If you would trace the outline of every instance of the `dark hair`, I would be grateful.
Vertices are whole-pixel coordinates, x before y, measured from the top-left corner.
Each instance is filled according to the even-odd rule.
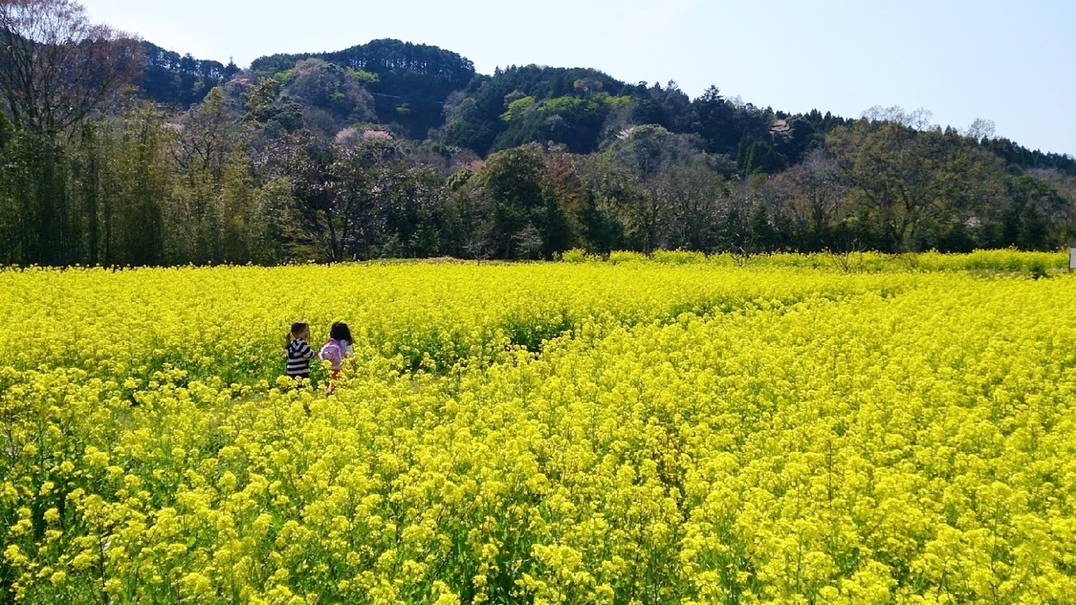
[[[330,338],[336,340],[345,340],[352,344],[353,340],[350,330],[345,322],[336,322],[332,324],[330,332]]]
[[[306,330],[310,326],[305,322],[300,321],[292,324],[290,331],[288,335],[287,339],[289,343],[293,340],[297,338],[299,334]]]

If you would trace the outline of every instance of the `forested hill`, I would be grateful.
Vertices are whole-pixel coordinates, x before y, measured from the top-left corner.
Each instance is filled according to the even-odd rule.
[[[630,83],[587,67],[514,66],[479,75],[470,60],[446,49],[394,40],[376,40],[339,51],[267,56],[244,68],[177,52],[90,25],[77,3],[41,2],[0,5],[0,264],[74,264],[135,265],[318,261],[395,257],[548,259],[574,248],[590,251],[679,249],[743,255],[788,250],[964,251],[979,248],[1057,249],[1076,239],[1076,160],[997,137],[984,120],[962,129],[934,126],[923,111],[875,108],[858,119],[832,115],[821,108],[800,115],[741,102],[713,86],[694,99],[673,83]]]
[[[432,46],[382,39],[336,52],[285,55],[281,54],[259,58],[252,62],[251,71],[261,77],[272,77],[289,72],[300,60],[317,59],[352,70],[374,98],[374,105],[378,120],[383,124],[397,123],[410,138],[424,139],[431,128],[435,128],[443,122],[443,105],[450,94],[467,86],[476,76],[472,62],[457,54]]]
[[[150,42],[142,42],[146,59],[143,72],[138,84],[145,97],[154,101],[185,107],[201,102],[210,89],[226,82],[241,70],[231,61],[227,66],[216,61],[196,59],[189,54],[181,55],[177,52],[164,49]]]
[[[561,144],[574,153],[590,153],[600,149],[631,124],[657,124],[672,132],[699,136],[707,152],[725,155],[742,172],[777,172],[799,162],[804,152],[819,145],[829,130],[850,121],[818,110],[798,115],[726,100],[714,86],[697,99],[691,99],[674,84],[625,83],[595,69],[547,67],[532,65],[499,69],[491,76],[476,73],[472,62],[459,54],[432,46],[383,38],[336,52],[278,54],[255,59],[248,70],[254,77],[284,83],[294,79],[296,63],[314,58],[347,70],[348,76],[372,97],[372,122],[393,127],[404,137],[419,141],[431,138],[442,143],[474,151],[479,155],[531,142]],[[241,71],[234,65],[181,56],[146,41],[147,67],[139,86],[147,98],[185,108],[202,100],[212,87],[223,84]],[[1031,150],[1004,138],[991,138],[983,143],[1009,164],[1023,169],[1055,169],[1076,176],[1076,160],[1061,154]],[[341,85],[320,83],[335,88],[322,98],[288,99],[318,109],[340,101]]]

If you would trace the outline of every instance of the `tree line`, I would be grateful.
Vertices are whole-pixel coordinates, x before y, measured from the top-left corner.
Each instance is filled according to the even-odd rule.
[[[569,249],[650,251],[661,248],[749,254],[788,250],[964,251],[976,248],[1054,249],[1070,241],[1076,228],[1076,161],[1066,156],[1031,151],[995,136],[983,120],[962,131],[930,125],[926,112],[876,108],[857,120],[813,112],[794,116],[725,98],[715,86],[694,100],[670,84],[625,84],[595,70],[514,66],[483,77],[459,54],[385,39],[332,54],[266,56],[246,70],[181,56],[87,21],[83,8],[71,0],[29,0],[0,4],[0,254],[0,263],[147,265],[351,260],[396,257],[547,259]]]

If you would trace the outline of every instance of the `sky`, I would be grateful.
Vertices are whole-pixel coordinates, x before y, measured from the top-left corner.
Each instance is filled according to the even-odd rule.
[[[160,3],[144,0],[82,0],[90,19],[137,35],[168,50],[246,67],[255,58],[269,54],[336,51],[384,37],[437,46],[470,59],[479,73],[492,74],[496,68],[527,64],[594,68],[624,82],[674,83],[693,99],[714,84],[725,97],[794,114],[815,109],[854,119],[873,107],[929,110],[934,124],[966,130],[977,118],[994,122],[995,136],[1008,138],[1028,148],[1076,156],[1076,2],[1069,0],[907,0],[884,2],[871,0],[555,0],[518,2],[482,0],[327,0],[239,2],[208,0]]]

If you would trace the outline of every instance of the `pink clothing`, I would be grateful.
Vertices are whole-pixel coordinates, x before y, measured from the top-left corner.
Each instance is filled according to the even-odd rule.
[[[353,356],[349,344],[345,341],[339,341],[335,339],[330,339],[322,348],[320,352],[321,359],[331,361],[331,370],[338,371],[341,369],[342,362],[345,357]]]

